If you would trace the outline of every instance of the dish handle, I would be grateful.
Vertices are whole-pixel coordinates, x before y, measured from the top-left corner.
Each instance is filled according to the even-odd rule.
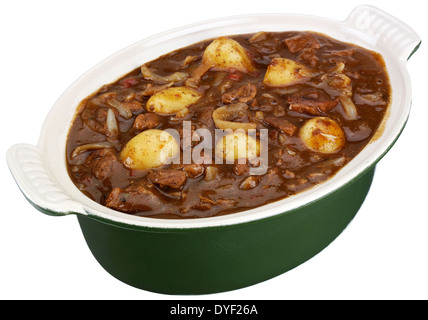
[[[38,210],[46,214],[54,216],[62,216],[77,213],[86,214],[80,205],[71,199],[67,194],[52,178],[46,168],[41,149],[35,146],[27,144],[18,144],[11,147],[7,152],[6,159],[10,170],[14,178],[20,189],[29,202]]]
[[[390,48],[398,58],[407,61],[417,50],[421,44],[421,40],[417,33],[409,26],[400,20],[373,6],[367,5],[363,5],[355,8],[348,17],[345,22],[352,27],[364,32],[366,35]]]

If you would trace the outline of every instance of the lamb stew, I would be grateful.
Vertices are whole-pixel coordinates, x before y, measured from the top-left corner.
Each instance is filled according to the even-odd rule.
[[[391,90],[387,72],[382,56],[378,53],[313,32],[296,32],[288,31],[226,36],[200,42],[164,55],[155,60],[145,63],[114,82],[103,86],[80,103],[69,131],[66,149],[66,159],[70,178],[79,190],[96,202],[115,210],[130,214],[155,218],[202,218],[233,213],[257,207],[295,195],[329,179],[358,154],[373,138],[387,113],[391,97]]]

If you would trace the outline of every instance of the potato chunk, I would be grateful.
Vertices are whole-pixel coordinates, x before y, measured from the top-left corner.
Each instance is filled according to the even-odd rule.
[[[255,70],[252,60],[245,49],[236,41],[226,37],[220,37],[212,42],[204,51],[203,60],[203,64],[211,65],[213,71],[229,71],[232,69],[247,73],[251,72]]]
[[[180,111],[197,102],[202,96],[202,94],[192,89],[185,87],[171,87],[160,91],[151,96],[146,105],[146,109],[151,112],[155,112],[161,114],[175,114]]]
[[[239,130],[224,136],[216,145],[215,153],[227,161],[232,163],[236,160],[243,159],[247,159],[251,160],[259,156],[260,152],[260,143],[254,138]]]
[[[312,73],[307,67],[292,60],[287,59],[283,58],[274,58],[269,65],[263,81],[267,85],[273,87],[283,87],[295,84],[311,76]]]
[[[345,144],[346,140],[345,134],[339,124],[333,120],[327,117],[317,117],[307,121],[300,130],[299,134],[303,142],[307,148],[313,151],[328,154],[336,153],[342,149]]]
[[[211,70],[214,71],[221,71],[230,72],[239,71],[245,73],[250,73],[256,71],[253,60],[245,49],[235,40],[225,37],[219,37],[212,42],[204,51],[202,62],[192,73],[191,77],[184,83],[188,86],[194,88],[198,88],[202,77],[206,73]]]
[[[131,169],[141,170],[160,167],[168,161],[179,154],[180,147],[178,143],[172,135],[165,131],[155,129],[151,129],[142,132],[130,140],[121,151],[120,158],[125,166]]]

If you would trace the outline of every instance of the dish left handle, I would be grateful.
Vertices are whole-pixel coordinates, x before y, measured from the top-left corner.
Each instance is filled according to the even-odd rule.
[[[22,193],[33,206],[40,211],[46,214],[54,216],[63,216],[71,214],[85,214],[81,205],[71,199],[67,194],[54,180],[47,169],[42,152],[39,147],[27,144],[18,144],[11,147],[8,151],[6,156],[8,165],[11,172]]]

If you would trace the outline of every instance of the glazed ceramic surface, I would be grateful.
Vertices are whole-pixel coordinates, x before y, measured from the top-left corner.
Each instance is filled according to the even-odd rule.
[[[105,269],[118,279],[142,289],[173,294],[208,293],[235,289],[265,280],[291,269],[317,254],[338,236],[358,211],[369,189],[376,165],[393,145],[404,128],[410,112],[411,102],[411,86],[405,63],[421,42],[418,35],[404,23],[374,7],[363,6],[355,9],[345,21],[336,21],[310,16],[279,14],[268,14],[231,17],[196,24],[160,34],[136,43],[105,60],[83,75],[62,94],[48,115],[36,146],[24,144],[15,145],[8,151],[7,158],[10,169],[24,195],[38,210],[51,215],[76,214],[86,240],[95,257]],[[89,199],[76,188],[68,176],[65,159],[65,149],[68,130],[79,102],[104,84],[112,82],[142,64],[174,50],[203,40],[220,36],[265,31],[288,31],[317,31],[342,41],[350,42],[381,53],[385,60],[393,91],[389,115],[373,141],[332,179],[303,193],[259,208],[225,216],[200,219],[174,220],[154,219],[129,215],[106,208]]]

